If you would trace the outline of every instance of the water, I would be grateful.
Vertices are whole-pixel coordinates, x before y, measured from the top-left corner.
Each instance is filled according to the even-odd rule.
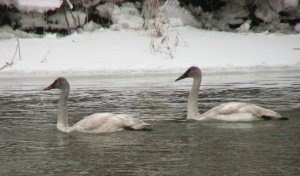
[[[185,117],[187,94],[192,84],[190,79],[175,83],[174,80],[181,74],[141,74],[85,76],[68,76],[71,86],[69,106],[70,124],[77,122],[85,116],[97,112],[111,112],[132,114],[153,124],[153,131],[138,132],[126,131],[108,134],[85,134],[75,133],[67,134],[56,130],[56,112],[58,96],[58,91],[40,91],[53,81],[54,77],[0,78],[0,175],[206,175],[300,175],[300,165],[300,72],[296,69],[270,69],[257,71],[253,70],[249,73],[236,71],[232,72],[221,71],[215,72],[204,71],[203,85],[199,97],[199,108],[202,112],[223,102],[236,101],[251,102],[277,111],[291,119],[287,121],[260,121],[243,123],[215,122],[186,122],[181,119]]]

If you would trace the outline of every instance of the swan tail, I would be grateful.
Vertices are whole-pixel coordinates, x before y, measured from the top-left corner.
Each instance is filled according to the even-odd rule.
[[[150,125],[146,125],[148,126],[139,127],[133,126],[128,126],[124,127],[125,130],[140,131],[153,131],[153,130]]]
[[[288,120],[288,118],[282,116],[278,113],[269,109],[266,109],[262,107],[252,104],[240,104],[241,108],[240,106],[239,112],[247,112],[253,114],[255,117],[260,118],[266,120],[270,120],[272,119],[277,120]]]
[[[279,116],[278,120],[289,120],[289,118],[287,117],[282,117],[284,116],[280,117]]]
[[[145,122],[139,122],[141,123],[137,123],[129,125],[124,127],[124,129],[128,130],[141,131],[152,131],[151,125]]]
[[[278,120],[289,120],[289,118],[281,116],[279,117],[275,117],[275,118],[271,116],[268,116],[264,115],[260,117],[265,120],[277,119]]]
[[[151,130],[151,125],[145,122],[142,122],[142,123],[132,126],[134,130],[142,130],[151,131],[152,129]]]
[[[261,118],[265,120],[269,120],[273,119],[278,120],[288,120],[288,118],[286,117],[281,116],[280,114],[271,110],[267,109],[261,108],[262,113]]]

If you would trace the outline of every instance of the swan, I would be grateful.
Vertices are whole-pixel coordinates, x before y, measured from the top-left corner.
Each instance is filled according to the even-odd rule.
[[[101,113],[96,113],[86,117],[78,122],[72,126],[69,126],[68,121],[68,113],[67,104],[70,87],[69,83],[65,77],[59,77],[51,84],[43,90],[60,89],[61,95],[60,93],[60,98],[58,104],[57,130],[58,129],[62,131],[69,133],[69,132],[76,131],[84,133],[104,133],[115,132],[120,131],[125,129],[136,130],[149,130],[150,124],[146,123],[139,119],[134,118],[129,115],[125,114]]]
[[[239,102],[231,102],[222,104],[215,107],[202,114],[199,113],[197,104],[199,91],[200,86],[202,78],[202,73],[200,69],[196,66],[191,66],[188,70],[174,81],[178,81],[187,78],[194,78],[193,83],[191,91],[188,98],[187,107],[187,119],[192,119],[200,121],[201,120],[212,120],[235,121],[250,121],[264,119],[274,119],[287,120],[288,118],[282,116],[276,112],[271,110],[260,107],[256,105],[247,103]]]

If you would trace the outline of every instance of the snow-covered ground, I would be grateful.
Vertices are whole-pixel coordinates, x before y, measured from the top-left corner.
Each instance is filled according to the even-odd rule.
[[[93,74],[117,72],[119,73],[126,72],[173,71],[183,70],[192,65],[196,65],[205,69],[228,69],[245,68],[268,67],[300,67],[300,34],[284,35],[263,33],[259,34],[255,33],[232,33],[202,30],[190,27],[169,28],[169,41],[163,45],[161,40],[151,36],[149,33],[141,30],[123,30],[117,31],[109,29],[100,29],[93,32],[75,33],[69,36],[57,38],[54,34],[49,34],[42,38],[32,38],[20,39],[21,59],[20,61],[17,53],[13,65],[0,70],[0,75],[20,75],[27,74],[31,75],[52,74]],[[0,40],[0,67],[11,60],[15,52],[17,43],[16,38]],[[169,51],[167,47],[170,47],[173,58],[169,54],[163,53]],[[156,52],[153,50],[155,41]]]

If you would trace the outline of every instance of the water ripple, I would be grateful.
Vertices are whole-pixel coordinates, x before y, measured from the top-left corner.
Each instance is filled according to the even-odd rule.
[[[53,80],[49,78],[19,79],[0,79],[0,166],[0,175],[100,175],[155,175],[219,175],[300,175],[299,163],[300,97],[299,99],[300,88],[299,83],[300,73],[287,71],[277,73],[267,72],[252,74],[219,74],[205,75],[199,96],[199,111],[203,112],[221,103],[232,101],[239,101],[253,103],[278,111],[284,115],[290,117],[291,121],[262,121],[250,123],[202,122],[187,122],[182,120],[186,115],[186,105],[188,93],[192,84],[190,79],[174,83],[174,79],[179,75],[170,74],[149,76],[128,76],[104,78],[90,77],[70,78],[71,88],[69,100],[69,106],[70,124],[74,124],[85,116],[98,112],[109,112],[133,114],[138,118],[151,121],[155,130],[151,132],[130,132],[94,135],[73,133],[65,134],[56,130],[56,118],[59,90],[45,91],[40,90]]]

